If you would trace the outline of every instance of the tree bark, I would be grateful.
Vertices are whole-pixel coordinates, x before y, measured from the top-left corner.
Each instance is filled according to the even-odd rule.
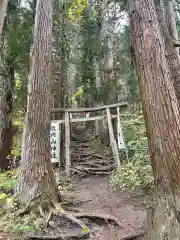
[[[129,14],[131,29],[132,44],[135,55],[136,68],[139,80],[140,92],[147,132],[148,138],[149,148],[155,183],[155,192],[156,202],[152,219],[152,228],[150,232],[149,239],[155,240],[170,239],[180,239],[180,223],[179,218],[180,200],[180,174],[179,170],[180,164],[180,139],[179,135],[180,129],[180,117],[177,100],[171,79],[171,75],[165,54],[165,47],[159,27],[154,1],[152,0],[129,0]]]
[[[179,106],[180,104],[180,63],[179,50],[173,46],[175,41],[173,37],[177,37],[173,30],[171,29],[173,28],[174,30],[174,23],[171,16],[170,17],[171,13],[168,11],[172,8],[169,5],[169,3],[167,3],[168,5],[166,6],[167,10],[165,16],[165,18],[162,10],[162,6],[160,6],[160,0],[154,0],[155,4],[158,18],[159,23],[161,27],[161,32],[165,42],[166,54],[167,61],[170,69],[171,77],[175,90],[176,96],[178,100]],[[166,17],[166,21],[165,19]],[[173,25],[172,23],[173,21]]]
[[[6,71],[3,65],[0,64],[0,171],[7,170],[8,168],[9,162],[7,156],[11,154],[12,140],[13,135],[12,128],[12,88],[11,90],[12,85],[10,84],[10,80],[11,78],[13,82],[14,74],[14,70],[12,71]]]
[[[66,13],[67,7],[67,3],[62,1],[62,2],[58,0],[53,3],[56,5],[54,21],[55,19],[54,30],[55,34],[54,47],[56,51],[54,55],[53,63],[54,71],[55,81],[53,85],[53,90],[55,98],[54,99],[54,107],[57,108],[62,108],[67,107],[68,103],[68,94],[67,69],[67,49],[65,35],[65,30],[67,23],[67,18]],[[60,152],[60,165],[63,166],[65,165],[64,150],[65,132],[65,128],[63,124],[61,127]],[[64,114],[62,113],[55,113],[54,115],[54,119],[57,120],[64,119]],[[60,18],[59,14],[61,14]]]
[[[166,21],[172,41],[174,41],[174,43],[178,43],[179,41],[179,40],[176,24],[176,18],[175,13],[173,9],[173,5],[172,0],[167,0],[163,1],[165,2],[165,15]],[[177,53],[179,57],[179,50],[177,49],[178,52]]]
[[[21,165],[20,181],[19,183],[18,192],[21,202],[26,204],[29,203],[38,197],[42,197],[45,195],[56,201],[58,198],[58,193],[52,166],[50,152],[50,111],[52,107],[51,88],[51,66],[52,44],[52,0],[37,0],[36,10],[33,45],[31,56],[31,64],[28,88],[28,98],[27,111],[23,136],[22,156]]]
[[[58,8],[56,11],[55,16],[55,20],[57,23],[56,22],[54,28],[55,36],[54,43],[54,47],[56,51],[54,55],[53,64],[54,69],[53,69],[55,80],[54,84],[53,85],[53,91],[55,95],[54,103],[54,107],[57,108],[64,108],[65,106],[65,101],[64,97],[65,93],[65,82],[66,78],[65,74],[66,66],[65,45],[65,24],[66,20],[65,9],[65,3],[62,3],[62,7],[61,5],[58,0],[58,2],[54,2],[56,3],[56,8],[58,4]],[[55,114],[55,120],[59,120],[62,117],[61,114]],[[59,17],[59,12],[61,12],[61,17]]]
[[[11,114],[12,110],[12,95],[11,82],[14,81],[14,69],[11,67],[7,70],[4,65],[2,59],[1,55],[0,57],[0,171],[5,170],[8,168],[9,162],[7,156],[11,153],[12,139],[12,118]],[[3,31],[4,21],[6,14],[8,4],[8,0],[0,0],[0,44],[1,42],[2,33]]]
[[[0,38],[1,38],[3,30],[5,15],[6,17],[6,13],[9,0],[0,0]]]

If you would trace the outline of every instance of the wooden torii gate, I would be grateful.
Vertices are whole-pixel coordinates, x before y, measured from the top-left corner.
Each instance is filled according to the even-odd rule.
[[[60,120],[53,120],[53,122],[55,122],[59,124],[65,124],[65,160],[66,164],[65,167],[66,175],[69,176],[70,174],[71,163],[70,148],[70,123],[81,122],[93,121],[107,119],[108,127],[109,134],[111,147],[114,159],[116,162],[117,167],[120,167],[121,165],[118,148],[119,149],[123,148],[122,144],[124,144],[122,137],[122,132],[120,118],[120,108],[125,107],[129,104],[125,102],[126,103],[120,103],[109,105],[100,106],[92,108],[56,108],[51,110],[51,113],[63,113],[64,117],[64,119]],[[98,116],[88,116],[88,118],[84,117],[76,118],[70,118],[71,113],[88,113],[102,111],[106,109],[106,115]],[[117,119],[117,136],[118,134],[117,141],[116,140],[115,135],[113,130],[112,119]],[[117,113],[118,114],[114,115],[110,113],[110,109],[116,109]]]

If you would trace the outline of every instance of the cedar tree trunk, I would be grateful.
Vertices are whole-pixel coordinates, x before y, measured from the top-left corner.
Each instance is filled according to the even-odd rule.
[[[169,67],[165,55],[165,47],[159,27],[154,1],[152,0],[129,0],[129,14],[131,30],[132,43],[135,55],[137,75],[138,74],[141,97],[148,138],[149,148],[155,183],[155,190],[156,202],[153,213],[152,222],[152,228],[149,237],[152,240],[175,239],[180,239],[180,223],[179,221],[180,197],[180,117],[178,108],[178,104],[171,78]]]
[[[31,56],[31,63],[29,79],[27,112],[25,122],[25,127],[23,135],[21,168],[19,185],[18,190],[19,196],[22,203],[29,203],[38,197],[48,196],[51,200],[57,200],[58,196],[57,188],[51,162],[50,151],[50,111],[52,107],[51,86],[51,66],[52,44],[52,0],[37,0],[33,44]]]
[[[160,5],[160,0],[154,0],[155,3],[157,15],[160,26],[161,32],[164,39],[166,52],[166,58],[169,65],[171,77],[171,79],[173,83],[177,99],[180,107],[180,62],[179,49],[174,47],[173,45],[175,41],[176,40],[172,37],[175,36],[176,36],[174,27],[175,27],[173,23],[172,25],[172,20],[169,15],[170,15],[169,8],[167,10],[165,16],[164,16],[161,4]],[[173,28],[173,32],[172,30]]]

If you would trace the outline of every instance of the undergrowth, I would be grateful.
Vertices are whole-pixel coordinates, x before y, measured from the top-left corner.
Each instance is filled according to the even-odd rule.
[[[12,195],[16,186],[17,186],[18,182],[18,177],[17,170],[9,170],[11,171],[7,171],[0,173],[0,232],[10,233],[13,234],[20,235],[25,231],[27,231],[34,230],[43,226],[42,224],[42,220],[38,218],[37,220],[37,215],[33,214],[25,216],[23,218],[18,216],[17,212],[19,208],[19,204],[17,199]]]
[[[14,117],[13,122],[13,126],[19,130],[14,134],[13,139],[13,144],[11,154],[15,156],[20,156],[21,154],[21,140],[23,129],[23,117],[21,116],[16,117],[18,116]]]
[[[13,194],[15,189],[18,184],[18,177],[19,169],[15,169],[7,171],[0,172],[0,232],[8,233],[8,235],[18,237],[22,240],[22,235],[26,232],[32,231],[43,230],[46,228],[46,225],[43,218],[37,213],[32,211],[28,214],[21,216],[18,215],[18,211],[20,210],[20,205],[17,198]],[[17,127],[18,131],[14,134],[13,140],[12,155],[17,156],[21,155],[21,138],[23,127],[23,122],[21,118],[16,118],[13,122],[13,126]],[[58,186],[58,188],[62,193],[70,191],[74,188],[74,184],[70,180],[69,182],[65,181],[62,174],[59,175],[59,171],[54,175],[56,175],[56,179]]]
[[[123,119],[122,124],[124,136],[126,143],[127,148],[129,157],[129,161],[125,160],[122,167],[115,171],[113,173],[110,178],[110,185],[114,190],[118,188],[124,189],[127,188],[133,190],[137,188],[143,188],[148,190],[153,187],[153,180],[152,171],[150,163],[150,160],[148,152],[148,145],[145,128],[143,118],[141,114],[134,119]]]
[[[45,226],[44,221],[41,217],[37,217],[37,214],[33,213],[28,214],[23,216],[23,217],[18,216],[17,211],[18,213],[18,203],[12,196],[12,200],[11,205],[9,205],[7,209],[2,209],[0,212],[0,231],[10,234],[14,234],[17,236],[21,236],[24,232],[31,231],[39,229],[43,229]]]
[[[17,177],[17,170],[12,170],[8,171],[2,172],[0,174],[0,193],[6,193],[12,190],[16,187],[18,182]]]
[[[7,171],[0,173],[0,232],[8,233],[8,235],[19,237],[19,239],[22,239],[22,235],[26,232],[37,231],[46,229],[46,224],[43,218],[36,212],[32,211],[29,213],[19,217],[18,213],[21,208],[18,200],[13,194],[14,190],[18,183],[18,170],[9,170],[11,171]],[[72,184],[72,181],[68,181],[68,182],[64,180],[63,175],[60,175],[63,177],[57,177],[57,173],[56,175],[56,179],[58,186],[58,188],[61,192],[62,193],[66,192],[71,191],[74,189],[74,184]]]

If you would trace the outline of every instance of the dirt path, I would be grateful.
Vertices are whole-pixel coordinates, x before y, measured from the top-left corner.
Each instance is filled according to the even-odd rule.
[[[123,235],[128,234],[134,233],[138,230],[142,230],[145,227],[143,223],[145,222],[146,216],[146,211],[141,206],[137,206],[137,202],[134,202],[128,194],[121,191],[116,192],[112,192],[108,185],[108,179],[109,178],[105,177],[94,176],[92,177],[85,178],[77,181],[76,188],[76,197],[81,200],[91,200],[93,201],[83,203],[80,210],[86,211],[94,213],[109,214],[116,216],[123,226],[123,229],[119,229],[112,225],[103,225],[100,231],[93,236],[92,240],[119,240]]]
[[[123,228],[121,230],[112,224],[108,224],[100,223],[100,231],[97,232],[90,237],[89,240],[121,240],[122,236],[129,234],[134,234],[139,230],[143,230],[145,226],[144,223],[146,219],[146,212],[140,203],[141,201],[138,202],[137,199],[133,200],[131,196],[127,193],[122,191],[113,192],[108,186],[108,178],[100,176],[91,176],[76,181],[76,186],[73,192],[73,194],[76,200],[84,201],[85,200],[92,200],[84,202],[78,209],[85,212],[89,212],[103,214],[109,214],[115,216],[121,223]],[[59,224],[62,229],[60,229],[60,232],[69,229],[71,233],[75,230],[80,231],[77,227],[73,226],[68,222],[58,217],[57,219],[55,216],[55,222]],[[11,239],[3,233],[0,233],[0,240],[6,240]],[[49,232],[47,233],[50,235],[53,233]],[[136,238],[138,240],[141,238]],[[62,224],[65,223],[65,225]]]

